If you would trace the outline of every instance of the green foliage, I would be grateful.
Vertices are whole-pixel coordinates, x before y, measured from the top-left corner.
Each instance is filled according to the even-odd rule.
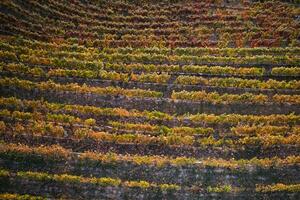
[[[296,193],[300,192],[300,184],[292,184],[288,185],[280,183],[276,183],[278,184],[268,185],[256,185],[256,191],[259,192],[265,193],[280,192],[285,192]]]
[[[34,196],[26,194],[22,195],[18,194],[2,193],[1,195],[0,193],[0,199],[5,200],[46,200],[46,198],[38,196]]]
[[[143,189],[145,189],[150,187],[151,185],[151,184],[145,181],[127,181],[129,182],[125,182],[125,185],[129,187],[145,188]]]
[[[164,191],[170,191],[179,190],[180,188],[180,186],[173,184],[163,184],[161,185],[160,186],[161,190]]]
[[[227,193],[232,192],[232,186],[230,185],[225,185],[221,186],[213,187],[209,186],[207,189],[207,192],[212,193],[225,193],[223,192]]]
[[[0,170],[0,177],[10,176],[9,175],[9,171],[1,169]]]

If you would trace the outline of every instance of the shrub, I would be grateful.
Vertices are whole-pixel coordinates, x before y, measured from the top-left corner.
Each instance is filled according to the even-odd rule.
[[[144,188],[148,188],[152,185],[151,184],[145,181],[128,181],[124,183],[127,187],[136,187],[144,189]]]
[[[169,191],[176,190],[180,190],[180,186],[173,184],[162,184],[158,187],[160,187],[162,191]]]
[[[101,186],[119,186],[121,184],[121,180],[120,179],[116,179],[103,177],[104,178],[98,178],[93,180],[97,182],[95,183]]]
[[[232,186],[230,185],[224,185],[222,186],[212,187],[210,186],[207,188],[207,192],[212,193],[221,193],[225,192],[229,193],[227,192],[232,192]]]
[[[91,118],[87,119],[84,121],[84,123],[87,127],[88,126],[92,126],[96,125],[96,120]]]

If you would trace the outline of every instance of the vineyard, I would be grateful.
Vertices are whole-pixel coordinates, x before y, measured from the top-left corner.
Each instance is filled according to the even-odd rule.
[[[300,0],[200,0],[139,0],[1,0],[0,5],[0,199],[9,200],[76,199],[170,199],[175,200],[228,199],[300,199]]]

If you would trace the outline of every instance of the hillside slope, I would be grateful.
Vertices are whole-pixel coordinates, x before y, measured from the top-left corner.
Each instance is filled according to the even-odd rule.
[[[0,3],[0,199],[209,199],[300,199],[300,46],[299,1],[268,1],[260,2],[232,0],[221,1],[171,0],[158,1],[150,0],[138,1],[32,0],[5,0]]]

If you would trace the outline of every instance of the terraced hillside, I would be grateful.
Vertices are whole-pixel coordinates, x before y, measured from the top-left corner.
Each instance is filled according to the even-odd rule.
[[[300,199],[300,16],[299,0],[258,2],[243,0],[166,0],[162,1],[112,0],[1,0],[0,5],[0,192],[0,199],[173,199]]]

